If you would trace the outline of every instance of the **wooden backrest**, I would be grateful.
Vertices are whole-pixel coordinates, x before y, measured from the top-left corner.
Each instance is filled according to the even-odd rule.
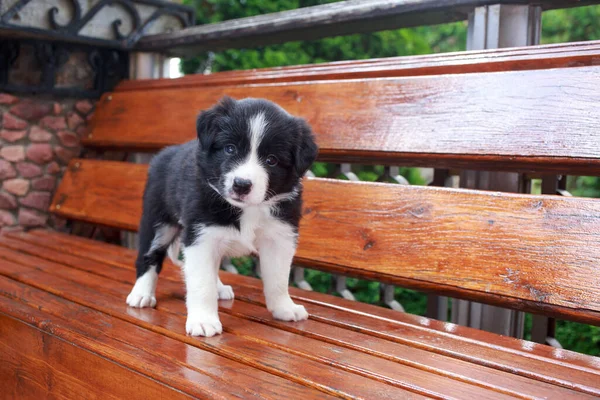
[[[86,146],[154,151],[168,145],[186,141],[195,137],[195,119],[199,111],[210,107],[224,95],[240,98],[251,96],[266,98],[276,102],[295,115],[305,117],[315,130],[320,148],[320,159],[325,161],[350,162],[465,169],[504,170],[531,172],[600,175],[600,132],[598,128],[597,107],[600,102],[600,66],[536,70],[390,78],[351,79],[242,85],[123,91],[104,96],[98,105],[91,134],[84,142]]]
[[[464,298],[591,323],[600,324],[600,201],[556,196],[537,196],[439,188],[315,179],[306,179],[304,216],[301,225],[297,262],[315,268],[394,283],[407,287]],[[50,209],[64,217],[136,231],[141,214],[141,200],[148,166],[109,161],[73,160]]]

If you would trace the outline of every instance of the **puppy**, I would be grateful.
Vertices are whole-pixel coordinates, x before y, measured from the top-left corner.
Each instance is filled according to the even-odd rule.
[[[197,120],[197,140],[164,149],[151,161],[145,189],[139,235],[139,254],[136,262],[137,280],[126,302],[131,307],[152,307],[156,305],[155,290],[158,276],[167,252],[176,264],[179,246],[183,248],[183,268],[187,294],[187,333],[194,336],[211,336],[223,332],[218,313],[218,299],[234,299],[233,288],[222,284],[217,274],[223,256],[238,257],[253,253],[259,255],[267,308],[277,320],[298,321],[307,319],[308,315],[304,307],[293,302],[288,293],[288,282],[291,264],[296,248],[302,201],[302,178],[317,156],[317,149],[311,129],[304,120],[292,116],[274,103],[260,99],[245,99],[237,101],[226,97],[213,108],[201,113]]]

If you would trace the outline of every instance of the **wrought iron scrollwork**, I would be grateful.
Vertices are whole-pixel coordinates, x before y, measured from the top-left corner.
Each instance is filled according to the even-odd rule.
[[[72,7],[72,17],[66,24],[62,24],[57,21],[57,16],[62,10],[55,6],[49,9],[47,15],[49,29],[27,26],[22,23],[16,24],[13,20],[24,7],[33,2],[42,0],[18,0],[0,16],[0,27],[46,35],[48,38],[69,41],[75,39],[79,42],[88,41],[95,44],[105,44],[116,48],[131,49],[135,44],[145,33],[151,25],[163,16],[173,16],[179,23],[181,28],[188,27],[194,23],[194,12],[192,8],[168,1],[150,0],[99,0],[84,13],[79,0],[69,0]],[[118,6],[125,11],[131,20],[131,30],[127,33],[121,32],[122,19],[118,18],[108,22],[112,28],[113,38],[102,38],[85,36],[81,33],[84,27],[102,10],[111,6]],[[140,15],[137,5],[154,7],[154,12],[144,20]]]
[[[65,25],[59,24],[56,20],[56,16],[59,12],[59,7],[52,7],[48,12],[48,17],[49,23],[52,29],[59,31],[63,31],[68,34],[72,28],[81,18],[81,8],[80,4],[78,0],[71,0],[71,4],[73,5],[73,15],[70,21]]]

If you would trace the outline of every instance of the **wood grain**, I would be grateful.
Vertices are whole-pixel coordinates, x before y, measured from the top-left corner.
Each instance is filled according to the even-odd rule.
[[[561,352],[561,357],[554,360],[528,353],[524,349],[537,353],[545,346],[521,342],[520,351],[507,351],[494,346],[500,336],[494,335],[490,343],[462,339],[458,334],[462,328],[449,324],[442,332],[436,332],[427,324],[416,326],[406,325],[390,319],[376,319],[364,314],[355,314],[312,304],[307,305],[315,320],[297,324],[280,323],[272,320],[265,308],[260,290],[257,286],[250,290],[235,285],[236,301],[221,303],[221,319],[227,332],[325,363],[333,368],[341,368],[395,385],[415,385],[424,390],[428,386],[413,369],[401,373],[397,367],[383,360],[391,361],[519,397],[539,396],[564,393],[567,398],[580,396],[584,393],[599,395],[600,389],[597,385],[600,372],[598,365],[593,369],[594,357],[585,357],[592,368],[568,364],[570,352]],[[117,297],[125,297],[134,278],[132,268],[98,267],[88,264],[83,257],[76,257],[64,266],[45,261],[41,258],[55,259],[63,252],[69,252],[68,248],[45,243],[44,248],[25,244],[17,252],[6,252],[0,246],[0,258],[13,260],[26,267],[36,267],[52,275],[52,279],[63,277],[73,281],[85,290]],[[183,288],[180,281],[162,280],[157,293],[159,301],[158,312],[169,312],[180,315],[185,313]],[[101,278],[89,279],[78,271],[69,271],[70,267],[113,279],[113,283]],[[436,393],[444,379],[431,377],[435,384],[430,394]],[[328,343],[324,344],[299,337],[293,338],[287,331]],[[452,389],[445,389],[444,394],[449,395],[461,384],[452,382]],[[560,386],[581,391],[577,396],[574,392],[562,390]],[[9,236],[24,238],[31,235],[14,233]],[[365,353],[374,358],[369,358],[353,351]],[[99,300],[99,304],[105,305],[109,300]],[[469,394],[477,393],[476,389],[468,389]],[[547,386],[540,382],[547,382],[558,386]],[[261,304],[260,308],[245,302]],[[14,248],[14,243],[8,243],[9,247]],[[380,336],[373,336],[374,329]],[[395,313],[400,318],[405,314]]]
[[[333,62],[325,63],[245,70],[227,71],[210,74],[193,74],[174,79],[147,79],[122,81],[115,87],[114,92],[137,90],[144,91],[159,89],[196,88],[210,86],[231,86],[245,84],[331,80],[415,76],[485,72],[514,71],[591,66],[600,64],[600,41],[587,41],[511,48],[491,49],[422,55]]]
[[[95,114],[93,133],[84,142],[88,146],[153,150],[195,138],[195,119],[199,111],[210,107],[224,95],[240,98],[249,96],[266,98],[279,104],[293,114],[306,118],[317,134],[321,160],[328,161],[391,164],[465,169],[503,169],[527,172],[538,171],[589,175],[600,174],[600,132],[595,107],[600,100],[600,93],[595,89],[600,83],[600,67],[582,67],[578,68],[397,78],[208,87],[201,89],[172,89],[145,91],[117,92],[102,99]]]
[[[59,186],[54,195],[50,210],[55,213],[72,219],[129,230],[136,230],[141,216],[142,198],[148,166],[106,161],[97,161],[76,159],[70,162]]]
[[[296,261],[315,268],[394,283],[409,287],[592,323],[600,324],[600,276],[596,265],[600,255],[600,200],[523,195],[384,184],[308,179],[305,185],[305,206]],[[141,199],[147,166],[115,162],[73,160],[56,194],[51,209],[64,217],[135,230],[141,214]],[[125,196],[120,196],[116,189],[126,170],[127,175]],[[79,162],[77,170],[71,167]]]
[[[94,399],[145,399],[156,396],[175,399],[192,397],[158,382],[82,348],[52,332],[53,324],[46,316],[34,309],[25,307],[0,295],[0,384],[2,388],[2,397],[8,399],[27,399],[58,398],[73,399],[77,398]],[[21,319],[10,316],[7,312],[18,313]]]

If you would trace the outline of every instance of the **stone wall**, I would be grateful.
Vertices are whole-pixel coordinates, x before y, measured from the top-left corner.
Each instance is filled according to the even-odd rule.
[[[93,113],[93,103],[88,100],[64,100],[56,101],[39,97],[16,96],[0,93],[0,229],[23,227],[49,226],[53,228],[60,229],[64,227],[65,221],[50,215],[48,209],[55,189],[69,161],[81,153],[80,139],[86,134],[88,122]]]

